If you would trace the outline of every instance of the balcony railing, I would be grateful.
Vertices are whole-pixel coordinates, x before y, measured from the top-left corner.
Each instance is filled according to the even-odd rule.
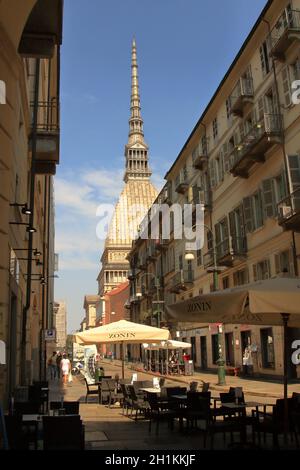
[[[242,259],[244,259],[247,253],[247,242],[246,237],[237,237],[233,236],[223,240],[223,241],[217,244],[215,248],[216,252],[216,256],[217,264],[220,264],[224,266],[232,266],[238,262]],[[214,263],[213,248],[203,255],[203,261],[204,267],[213,266]]]
[[[300,40],[300,10],[293,10],[285,9],[272,30],[269,35],[268,42],[270,53],[274,58],[281,60],[285,60],[285,53],[291,43],[295,40]]]
[[[258,162],[263,162],[265,159],[265,154],[273,145],[281,143],[282,137],[282,115],[278,114],[264,114],[263,119],[255,124],[246,135],[238,146],[235,147],[231,155],[231,172],[234,176],[249,177],[248,172],[253,165]]]
[[[175,183],[175,191],[179,193],[184,194],[187,190],[189,186],[188,181],[188,177],[189,176],[185,175],[180,176],[182,177],[176,178]]]
[[[202,148],[197,150],[197,151],[193,157],[193,167],[202,171],[207,167],[208,161],[208,146],[207,141],[203,146],[202,144]]]
[[[287,230],[292,230],[296,232],[300,232],[300,187],[295,190],[295,191],[278,203],[278,223]]]
[[[36,133],[36,172],[43,174],[51,173],[54,174],[55,172],[55,165],[59,163],[60,128],[59,127],[60,120],[59,113],[59,105],[56,99],[55,100],[44,102],[38,102],[37,117],[36,129],[32,129],[34,125],[33,120],[34,103],[31,103],[31,113],[32,117],[31,124],[31,133],[29,141],[29,147],[31,151],[32,149],[33,134]],[[54,171],[47,171],[51,169]]]
[[[231,110],[234,115],[242,116],[245,107],[247,103],[253,103],[253,98],[254,92],[253,85],[253,81],[251,77],[241,77],[237,83],[230,97],[231,105]]]
[[[161,238],[155,241],[155,249],[158,251],[163,251],[167,250],[170,240],[166,239],[163,239]]]
[[[133,270],[129,270],[127,275],[127,279],[130,280],[135,280],[136,276],[135,271]]]
[[[171,283],[170,292],[178,293],[181,290],[185,290],[193,284],[194,278],[194,271],[192,270],[181,270],[175,274],[171,279]]]

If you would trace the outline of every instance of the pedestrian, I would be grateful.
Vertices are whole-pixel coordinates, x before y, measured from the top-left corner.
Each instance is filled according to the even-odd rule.
[[[57,375],[58,379],[60,379],[60,375],[61,369],[60,365],[62,358],[62,354],[58,351],[56,359],[56,365]]]
[[[60,362],[60,367],[63,379],[63,383],[66,384],[67,384],[70,370],[71,370],[71,363],[66,354],[64,353],[62,358]]]
[[[48,371],[50,375],[51,380],[55,379],[56,377],[56,352],[55,350],[52,354],[52,355],[48,360]]]

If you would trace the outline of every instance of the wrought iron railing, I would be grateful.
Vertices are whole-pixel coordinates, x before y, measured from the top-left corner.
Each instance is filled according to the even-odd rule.
[[[281,15],[273,28],[270,33],[269,38],[269,47],[271,51],[274,48],[278,42],[288,29],[296,30],[300,30],[300,10],[291,10],[286,8]]]
[[[59,104],[57,100],[58,99],[54,99],[50,101],[39,101],[37,107],[37,123],[36,128],[37,132],[48,134],[46,133],[58,133],[60,126]],[[34,123],[33,121],[34,103],[32,102],[30,106],[31,112],[31,127],[33,128]]]
[[[278,215],[279,221],[283,221],[288,219],[297,213],[300,213],[300,187],[287,196],[279,202],[277,206],[278,208]]]
[[[247,96],[249,97],[253,96],[254,92],[253,85],[253,81],[251,77],[241,77],[238,81],[230,97],[231,101],[231,106],[233,107],[238,99],[241,97]]]
[[[192,283],[194,280],[194,271],[189,269],[190,270],[183,270],[183,269],[178,272],[172,277],[171,282],[172,287],[174,287],[186,284],[187,283]]]

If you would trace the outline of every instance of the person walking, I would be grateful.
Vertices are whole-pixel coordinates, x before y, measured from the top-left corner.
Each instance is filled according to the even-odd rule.
[[[56,351],[54,351],[48,361],[48,368],[50,375],[50,379],[52,380],[56,378],[56,360],[57,354],[56,356]]]
[[[66,354],[64,353],[62,358],[60,362],[60,367],[62,375],[63,380],[63,384],[67,384],[68,382],[69,373],[71,369],[71,363]]]

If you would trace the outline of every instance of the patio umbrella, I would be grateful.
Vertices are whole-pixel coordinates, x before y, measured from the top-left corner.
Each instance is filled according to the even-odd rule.
[[[245,285],[235,288],[218,291],[183,301],[166,307],[167,314],[169,319],[184,322],[213,323],[217,322],[235,324],[272,325],[280,325],[284,327],[284,388],[285,410],[285,422],[287,426],[288,414],[287,390],[288,380],[287,376],[288,364],[288,355],[287,332],[287,327],[300,327],[300,278],[277,277]]]
[[[123,351],[124,344],[130,344],[148,342],[154,343],[170,339],[170,334],[169,330],[131,322],[125,320],[121,320],[109,324],[94,328],[81,332],[75,334],[75,342],[82,344],[113,343],[119,343],[123,346],[121,347],[122,359],[122,376],[124,379],[124,349]]]

